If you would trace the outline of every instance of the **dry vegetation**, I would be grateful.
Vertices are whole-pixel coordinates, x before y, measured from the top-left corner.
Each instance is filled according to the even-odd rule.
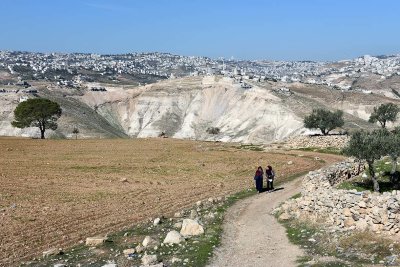
[[[307,156],[309,152],[262,152],[249,149],[238,149],[238,145],[218,143],[185,141],[162,139],[48,140],[38,140],[7,138],[0,138],[0,145],[0,266],[9,266],[39,255],[46,249],[70,246],[91,235],[110,233],[151,217],[171,214],[202,199],[229,194],[253,186],[252,176],[256,166],[270,164],[275,167],[280,180],[288,179],[306,171],[317,168],[324,164],[337,160],[339,156],[323,154],[318,156],[326,161],[315,160],[313,156]],[[296,153],[306,155],[299,158]],[[292,165],[287,165],[287,161],[293,161]]]

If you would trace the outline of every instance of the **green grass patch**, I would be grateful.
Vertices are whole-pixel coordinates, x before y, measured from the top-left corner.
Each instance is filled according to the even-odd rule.
[[[296,194],[291,197],[290,199],[296,199],[301,197],[301,192],[300,192]]]
[[[247,144],[240,144],[242,145],[235,147],[238,149],[244,150],[257,151],[264,151],[264,149],[261,145]]]

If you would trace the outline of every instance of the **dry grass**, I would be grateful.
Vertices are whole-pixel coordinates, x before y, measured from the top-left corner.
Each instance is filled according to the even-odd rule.
[[[310,157],[298,157],[292,154],[239,150],[232,145],[219,143],[183,141],[167,139],[142,139],[64,140],[40,140],[1,138],[0,143],[0,265],[9,266],[38,255],[48,248],[70,246],[91,235],[104,234],[121,229],[150,217],[167,215],[190,205],[201,199],[229,194],[253,186],[253,172],[258,164],[275,166],[279,179],[284,180],[298,173],[317,168],[325,164]],[[329,155],[318,155],[328,163],[337,160],[339,156]],[[293,165],[284,164],[289,160],[294,161]]]

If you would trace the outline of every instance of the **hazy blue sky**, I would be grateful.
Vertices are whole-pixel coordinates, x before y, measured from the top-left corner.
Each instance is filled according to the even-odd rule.
[[[400,53],[400,1],[396,0],[225,0],[0,0],[1,27],[0,36],[0,49],[48,52],[77,52],[116,53],[156,51],[187,55],[201,55],[213,57],[234,57],[239,59],[302,60],[332,60],[350,58],[365,54],[375,55]]]

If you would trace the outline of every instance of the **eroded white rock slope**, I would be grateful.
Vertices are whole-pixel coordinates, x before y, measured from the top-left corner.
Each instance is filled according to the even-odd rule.
[[[106,93],[98,94],[94,92],[89,92],[82,97],[82,101],[92,107],[96,106],[98,112],[113,124],[123,129],[130,137],[154,137],[159,136],[161,132],[165,132],[167,136],[177,138],[242,142],[267,142],[282,139],[302,132],[302,119],[283,104],[281,99],[275,96],[268,90],[255,87],[245,90],[231,79],[212,76],[193,77],[176,80],[170,80],[129,90],[120,90],[116,91],[110,90]],[[220,133],[216,135],[208,134],[206,129],[210,127],[216,127],[220,129]]]

